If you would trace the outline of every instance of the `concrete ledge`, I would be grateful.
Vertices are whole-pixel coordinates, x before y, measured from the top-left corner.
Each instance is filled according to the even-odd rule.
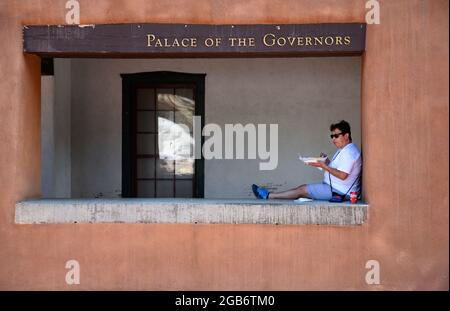
[[[19,202],[16,204],[15,219],[16,224],[51,224],[74,223],[172,223],[227,224],[275,224],[298,225],[308,224],[349,226],[363,224],[367,218],[368,204],[331,203],[324,201],[317,201],[302,203],[286,200],[275,200],[265,201],[253,199],[238,199],[234,200],[222,199],[171,199],[44,199]]]

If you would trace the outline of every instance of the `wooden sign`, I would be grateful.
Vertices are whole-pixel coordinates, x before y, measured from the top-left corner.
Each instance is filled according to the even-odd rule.
[[[165,24],[123,24],[24,26],[23,30],[24,40],[24,52],[36,54],[43,56],[66,57],[113,57],[117,56],[156,57],[212,57],[245,56],[295,55],[360,54],[365,50],[365,40],[366,24],[358,23],[334,23],[326,24],[234,25]]]

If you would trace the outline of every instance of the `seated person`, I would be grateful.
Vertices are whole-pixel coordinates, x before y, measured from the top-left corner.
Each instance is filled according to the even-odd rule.
[[[295,188],[281,192],[270,192],[266,189],[256,185],[252,185],[253,192],[258,199],[289,199],[308,198],[318,200],[331,200],[337,194],[348,201],[350,192],[357,192],[359,195],[360,187],[360,174],[362,165],[361,154],[356,145],[352,143],[351,132],[351,128],[348,122],[343,120],[338,123],[330,125],[331,136],[332,142],[338,149],[330,161],[327,157],[326,162],[316,162],[308,163],[308,165],[321,168],[325,171],[323,182],[301,185]],[[326,157],[325,153],[320,155]]]

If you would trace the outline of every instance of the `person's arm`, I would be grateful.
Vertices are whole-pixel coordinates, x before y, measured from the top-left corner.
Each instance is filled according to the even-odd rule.
[[[340,180],[344,180],[350,175],[347,173],[342,171],[329,167],[326,163],[322,162],[311,162],[313,163],[309,163],[309,165],[321,168],[337,178],[342,179]]]

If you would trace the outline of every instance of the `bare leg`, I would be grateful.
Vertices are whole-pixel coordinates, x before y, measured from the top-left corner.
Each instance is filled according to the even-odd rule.
[[[269,199],[297,199],[301,197],[306,198],[310,197],[309,196],[306,185],[302,185],[295,188],[286,191],[280,192],[274,192],[269,194]]]

